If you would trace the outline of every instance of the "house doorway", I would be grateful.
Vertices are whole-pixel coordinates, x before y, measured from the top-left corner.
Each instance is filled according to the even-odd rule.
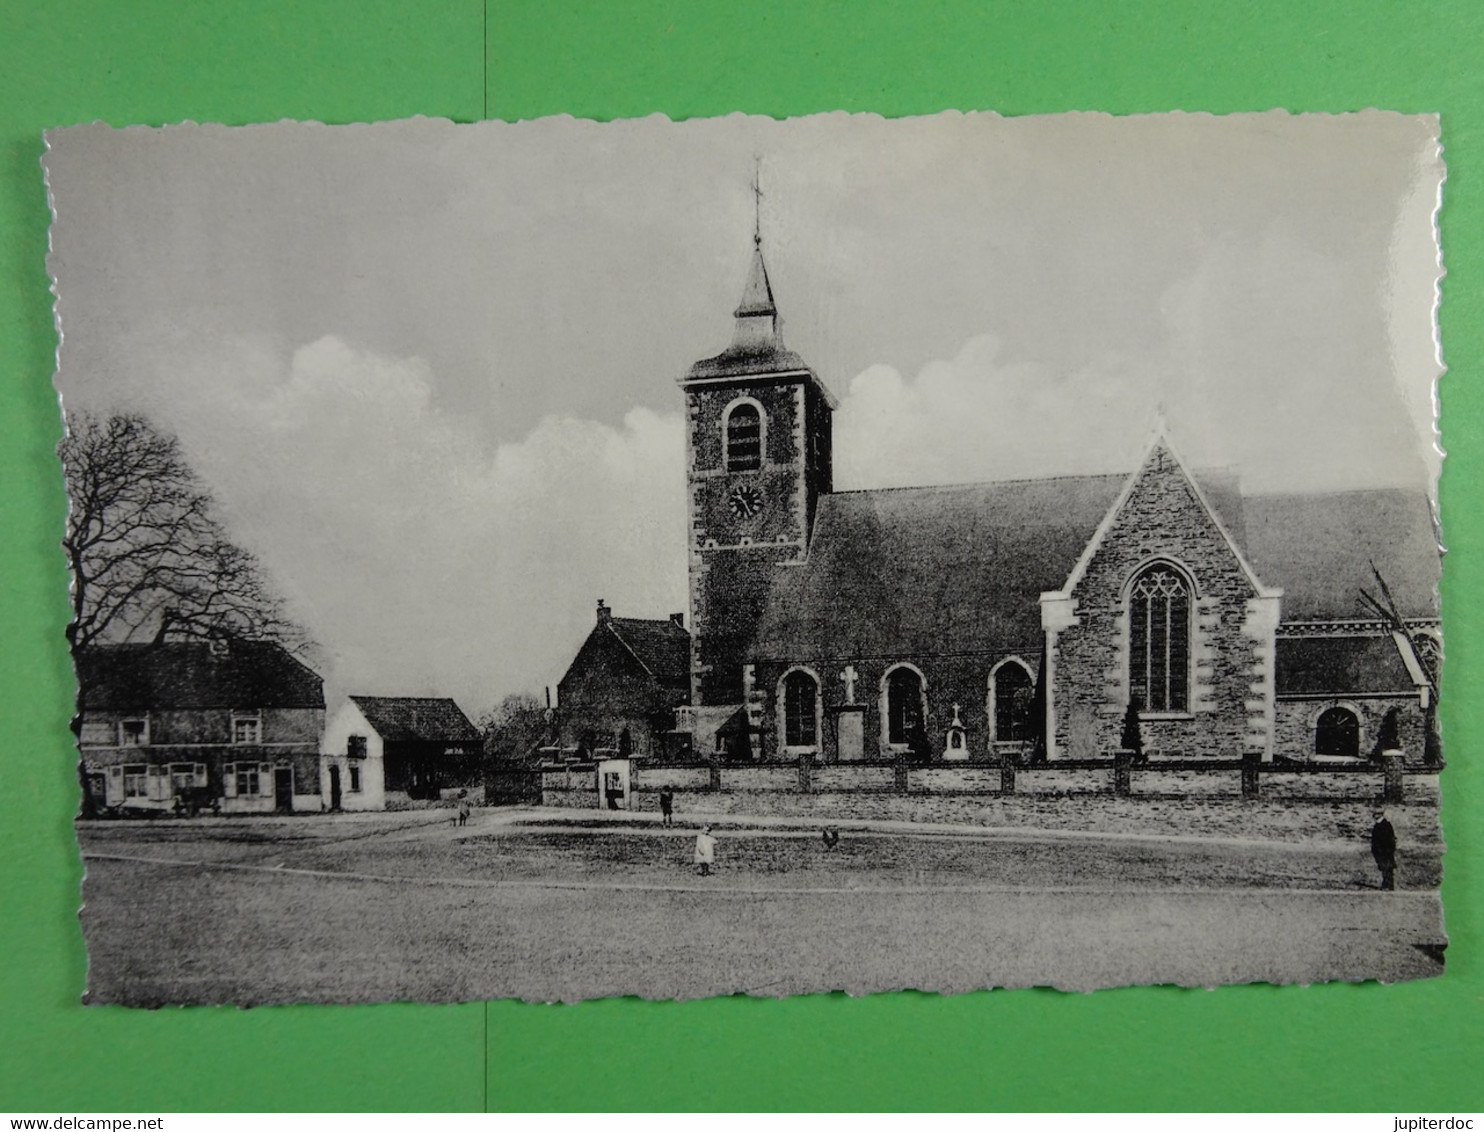
[[[274,771],[274,781],[275,811],[283,813],[290,813],[293,809],[293,772],[291,767],[276,767]]]
[[[337,812],[341,807],[341,791],[340,768],[332,764],[329,768],[330,809]]]

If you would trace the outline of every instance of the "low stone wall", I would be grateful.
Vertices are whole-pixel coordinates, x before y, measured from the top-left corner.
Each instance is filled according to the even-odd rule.
[[[895,767],[888,765],[818,764],[811,769],[811,792],[800,793],[798,767],[794,763],[722,764],[719,791],[712,791],[710,766],[636,766],[632,810],[658,813],[658,792],[666,786],[674,792],[677,814],[689,804],[710,811],[742,812],[750,804],[760,813],[814,812],[809,798],[834,798],[825,808],[837,808],[851,797],[895,794]],[[1383,786],[1381,770],[1347,771],[1282,770],[1264,766],[1259,781],[1262,800],[1369,803],[1380,796]],[[1163,768],[1156,764],[1132,767],[1130,781],[1133,799],[1241,799],[1241,770],[1228,766],[1210,769]],[[1114,794],[1114,766],[1108,765],[1062,767],[1054,764],[1017,768],[1015,796],[1048,798]],[[911,796],[961,796],[968,804],[1000,795],[1001,767],[993,764],[938,765],[911,767],[908,780]],[[592,767],[552,768],[542,772],[542,805],[589,809],[599,807]],[[1411,773],[1405,777],[1406,801],[1437,799],[1437,776]],[[417,809],[441,804],[419,803]]]
[[[1044,766],[1018,769],[1016,779],[1016,793],[1022,794],[1111,793],[1113,788],[1113,767],[1111,763],[1106,767],[1080,767],[1067,769]]]
[[[710,770],[708,766],[652,766],[636,764],[633,776],[633,788],[639,792],[651,791],[656,792],[666,787],[676,790],[695,790],[709,788]]]
[[[983,793],[998,793],[1001,783],[1001,771],[998,765],[966,765],[962,766],[937,766],[913,768],[909,774],[910,789],[936,793],[966,792]]]
[[[798,769],[793,765],[752,764],[748,765],[724,765],[721,769],[721,790],[726,793],[734,793],[750,791],[781,791],[798,790]]]
[[[1163,770],[1156,767],[1133,767],[1131,774],[1131,790],[1133,795],[1196,797],[1241,796],[1241,771],[1228,769],[1212,770]]]
[[[591,764],[574,764],[566,767],[543,769],[541,773],[541,789],[542,805],[569,808],[599,808],[596,785],[596,768]]]
[[[1359,772],[1265,771],[1260,775],[1259,786],[1261,797],[1271,799],[1300,799],[1373,800],[1381,796],[1384,784],[1381,770]],[[1408,788],[1413,785],[1414,776],[1408,776],[1404,786]]]
[[[867,765],[849,765],[832,764],[813,766],[811,774],[811,787],[814,792],[827,792],[857,790],[891,790],[894,786],[894,770],[893,766]]]

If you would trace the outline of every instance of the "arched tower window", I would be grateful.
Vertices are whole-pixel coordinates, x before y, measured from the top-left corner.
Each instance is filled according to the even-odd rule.
[[[885,682],[887,729],[888,744],[907,746],[915,741],[922,742],[925,738],[924,694],[922,677],[916,670],[904,666],[893,669],[888,675]]]
[[[819,742],[819,722],[818,717],[819,695],[818,680],[810,673],[803,670],[793,670],[784,677],[782,692],[785,747],[794,748],[816,748]]]
[[[1029,671],[1020,661],[1012,659],[997,666],[991,677],[991,691],[993,703],[993,739],[997,742],[1015,742],[1032,740],[1035,734],[1034,683]]]
[[[727,414],[724,427],[725,439],[725,464],[727,472],[754,471],[761,467],[762,445],[762,417],[757,405],[744,401],[733,405]]]
[[[1353,711],[1343,707],[1332,707],[1321,713],[1315,725],[1315,755],[1359,757],[1359,720]]]
[[[1155,713],[1189,711],[1191,588],[1185,577],[1172,566],[1157,563],[1143,571],[1134,581],[1129,594],[1129,682],[1131,695],[1139,699],[1143,710]]]

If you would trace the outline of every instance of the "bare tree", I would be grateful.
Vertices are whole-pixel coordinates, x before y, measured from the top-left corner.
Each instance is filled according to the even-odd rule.
[[[94,644],[173,635],[204,638],[222,634],[278,641],[300,651],[307,643],[301,630],[286,618],[254,555],[229,540],[216,516],[214,500],[183,456],[178,440],[139,415],[125,414],[101,418],[84,415],[70,418],[68,433],[59,447],[68,486],[70,511],[63,545],[73,574],[71,640],[74,650]]]
[[[478,723],[485,740],[485,750],[488,757],[499,762],[523,762],[532,759],[536,750],[546,739],[550,723],[550,714],[538,697],[525,693],[506,695],[497,707],[481,715]]]

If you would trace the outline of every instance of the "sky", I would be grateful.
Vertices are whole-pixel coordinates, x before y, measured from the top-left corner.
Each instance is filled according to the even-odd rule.
[[[451,695],[473,716],[508,693],[554,687],[591,625],[598,597],[624,616],[661,617],[686,608],[684,453],[679,376],[728,343],[758,221],[785,337],[837,395],[835,483],[839,489],[1132,471],[1158,418],[1189,465],[1235,469],[1247,491],[1322,491],[1393,485],[1431,491],[1441,458],[1434,435],[1436,248],[1434,220],[1443,174],[1436,117],[1367,112],[1353,115],[943,116],[893,120],[840,113],[807,118],[453,123],[426,119],[369,125],[74,127],[49,133],[45,168],[55,214],[51,260],[61,341],[57,382],[65,412],[141,411],[178,435],[238,541],[253,550],[315,641],[332,709],[343,694]]]

